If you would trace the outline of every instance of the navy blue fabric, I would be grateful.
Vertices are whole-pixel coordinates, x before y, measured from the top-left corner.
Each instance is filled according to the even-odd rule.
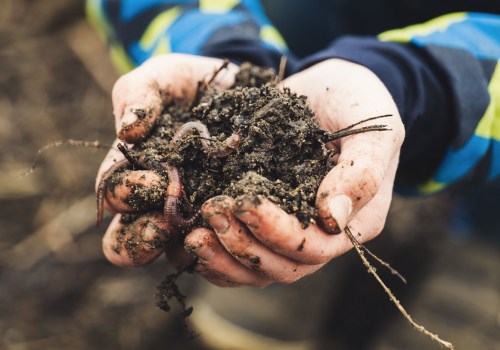
[[[441,70],[425,52],[409,45],[387,42],[382,42],[373,37],[367,37],[345,36],[335,41],[325,49],[300,61],[296,66],[298,71],[330,58],[340,58],[363,65],[375,73],[388,89],[397,105],[407,133],[405,141],[403,145],[398,173],[398,183],[405,186],[414,185],[429,178],[435,170],[455,132],[457,122],[453,120],[451,96],[447,93],[446,81]]]
[[[282,55],[282,54],[264,45],[261,41],[243,40],[239,40],[237,41],[231,41],[207,46],[203,48],[203,55],[217,58],[228,59],[232,62],[238,64],[245,62],[250,62],[256,65],[274,68],[277,73]],[[296,58],[292,55],[288,53],[285,73],[287,77],[295,71],[298,63]]]

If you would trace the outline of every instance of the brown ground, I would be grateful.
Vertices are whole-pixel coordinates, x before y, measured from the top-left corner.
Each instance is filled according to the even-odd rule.
[[[100,348],[119,349],[204,349],[201,340],[188,341],[176,312],[165,314],[154,307],[153,295],[156,284],[170,270],[163,259],[145,268],[134,270],[115,268],[104,260],[100,247],[102,231],[94,228],[95,213],[94,176],[104,153],[86,149],[68,148],[55,149],[44,155],[34,175],[20,179],[15,177],[30,167],[33,154],[46,143],[65,138],[97,140],[110,144],[114,137],[109,91],[116,77],[96,36],[82,20],[83,1],[0,1],[0,159],[0,339],[0,348],[11,349]],[[414,201],[395,200],[386,232],[369,247],[397,267],[411,282],[404,288],[388,276],[390,285],[417,320],[463,349],[494,349],[500,346],[499,249],[487,241],[451,241],[447,231],[447,197]],[[323,272],[289,287],[276,287],[261,291],[245,289],[220,292],[210,288],[206,299],[229,317],[252,326],[251,317],[260,321],[252,327],[273,332],[283,337],[314,335],[319,349],[331,347],[383,349],[420,349],[433,347],[427,339],[412,330],[396,311],[385,295],[367,274],[356,256],[350,253],[331,264]],[[199,279],[185,275],[183,292],[195,296]],[[236,295],[240,303],[229,305]]]

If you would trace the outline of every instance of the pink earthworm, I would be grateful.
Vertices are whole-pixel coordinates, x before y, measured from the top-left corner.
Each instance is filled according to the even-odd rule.
[[[232,133],[223,143],[222,147],[213,146],[213,143],[219,141],[211,140],[210,134],[206,125],[199,121],[192,121],[184,124],[180,127],[174,135],[171,141],[173,147],[178,148],[180,140],[188,134],[194,129],[199,133],[204,151],[211,156],[216,157],[226,157],[233,151],[237,149],[240,143],[240,135]]]

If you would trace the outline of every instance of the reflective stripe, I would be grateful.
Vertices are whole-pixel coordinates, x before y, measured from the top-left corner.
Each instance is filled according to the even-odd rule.
[[[148,50],[152,49],[155,43],[161,36],[165,34],[175,20],[179,17],[182,12],[180,7],[177,6],[163,12],[154,18],[151,23],[146,29],[143,35],[140,40],[140,45],[144,50]],[[170,49],[167,50],[170,51]]]
[[[491,98],[490,103],[483,117],[479,123],[476,129],[475,134],[486,138],[492,138],[500,142],[500,63],[497,63],[495,70],[493,74],[489,83],[488,88]]]
[[[444,183],[440,183],[433,180],[431,180],[426,183],[418,187],[418,193],[423,194],[429,194],[441,191],[442,190],[448,185]]]
[[[171,51],[170,36],[168,35],[159,40],[159,42],[157,46],[153,52],[153,55],[156,55],[170,53]]]
[[[132,70],[135,66],[127,54],[123,46],[116,44],[112,44],[110,47],[110,57],[113,64],[119,73],[123,74],[128,72]]]
[[[261,40],[274,47],[280,51],[285,51],[287,50],[287,46],[285,41],[281,35],[275,27],[271,25],[263,25],[260,31],[260,36]]]
[[[201,12],[212,14],[223,14],[229,12],[241,1],[237,0],[199,0],[199,7]]]
[[[467,15],[464,11],[459,13],[454,13],[442,16],[421,24],[414,25],[399,29],[392,30],[381,33],[378,37],[380,41],[409,42],[413,38],[417,36],[427,36],[435,32],[444,31],[452,24],[466,19]]]
[[[94,28],[99,34],[104,41],[114,36],[112,27],[108,21],[104,12],[102,0],[87,0],[85,7],[87,17],[89,21]]]

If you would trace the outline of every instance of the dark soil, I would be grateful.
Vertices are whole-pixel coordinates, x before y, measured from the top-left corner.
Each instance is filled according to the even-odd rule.
[[[178,102],[167,106],[156,127],[150,136],[130,150],[130,157],[174,165],[180,170],[185,192],[182,207],[187,211],[197,210],[207,199],[223,194],[237,199],[244,195],[258,201],[257,195],[265,196],[287,212],[295,214],[305,228],[316,219],[315,198],[320,182],[333,165],[329,160],[332,152],[325,147],[325,132],[320,129],[304,96],[299,96],[288,90],[277,89],[274,71],[245,64],[236,78],[234,86],[223,92],[207,87],[198,94],[199,102],[192,108],[192,103]],[[200,135],[194,130],[183,138],[177,147],[172,147],[171,140],[175,133],[185,122],[198,120],[207,126],[211,137],[210,148],[224,147],[224,141],[235,133],[241,138],[238,147],[225,156],[210,155],[202,146]],[[147,210],[161,205],[161,199],[156,188],[151,191],[139,191],[136,187],[127,202],[136,210]],[[123,176],[117,175],[110,183],[123,182]]]

